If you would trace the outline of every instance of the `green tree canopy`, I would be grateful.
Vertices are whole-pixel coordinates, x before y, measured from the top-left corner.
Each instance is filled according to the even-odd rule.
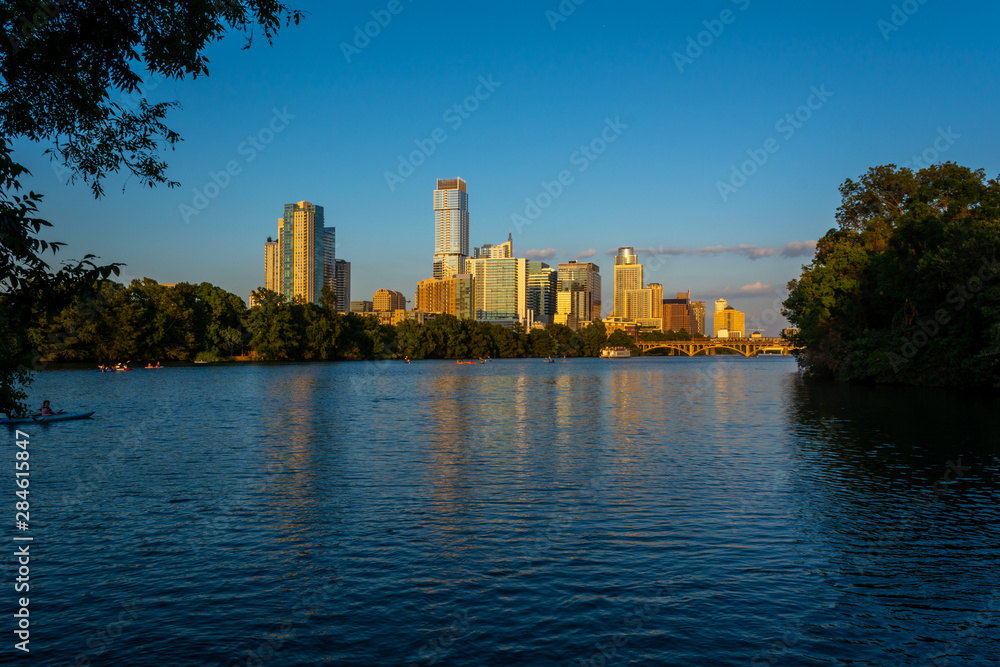
[[[228,32],[243,33],[248,47],[257,35],[270,42],[282,24],[300,21],[301,14],[274,0],[57,0],[9,0],[0,4],[0,72],[0,306],[0,412],[22,412],[25,386],[38,362],[23,324],[39,313],[48,317],[64,308],[74,290],[92,289],[96,282],[118,272],[118,265],[96,266],[89,256],[53,271],[43,259],[45,252],[55,252],[60,244],[39,239],[40,231],[51,223],[36,217],[42,194],[22,190],[21,179],[28,171],[11,157],[11,145],[19,138],[50,145],[46,152],[65,166],[72,179],[81,178],[101,197],[106,176],[124,170],[137,177],[142,185],[178,185],[168,179],[162,149],[175,146],[181,138],[165,124],[166,114],[176,103],[150,104],[143,96],[144,77],[157,76],[179,79],[209,74],[205,48]],[[122,104],[115,92],[131,96],[136,104]]]
[[[798,332],[793,341],[805,347],[799,362],[812,373],[848,380],[935,385],[1000,387],[1000,183],[986,179],[984,172],[945,162],[915,172],[891,165],[872,168],[856,182],[848,179],[840,189],[843,200],[836,217],[838,225],[818,241],[815,257],[791,283],[783,311]]]

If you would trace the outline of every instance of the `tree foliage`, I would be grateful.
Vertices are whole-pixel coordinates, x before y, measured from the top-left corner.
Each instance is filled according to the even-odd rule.
[[[409,319],[393,326],[381,324],[377,316],[338,312],[326,305],[290,300],[263,288],[253,291],[254,306],[248,309],[239,297],[209,283],[163,286],[148,278],[125,285],[102,279],[94,294],[79,294],[54,316],[37,316],[28,331],[29,340],[46,361],[113,363],[129,361],[136,363],[219,359],[244,354],[263,361],[322,361],[329,360],[507,358],[559,356],[596,356],[609,341],[599,319],[577,332],[559,324],[524,332],[518,325],[512,328],[442,315],[423,325]],[[625,335],[622,344],[630,344],[631,338]]]
[[[71,180],[83,179],[97,198],[103,194],[103,183],[110,174],[126,171],[145,185],[178,185],[167,177],[162,149],[174,147],[181,138],[165,124],[166,114],[176,103],[149,103],[143,95],[144,80],[152,77],[179,79],[209,74],[204,49],[230,31],[244,34],[247,48],[257,35],[270,42],[282,24],[298,23],[302,15],[273,0],[10,0],[0,3],[0,167],[0,412],[23,412],[24,387],[37,367],[38,355],[23,324],[40,314],[50,321],[76,293],[100,294],[96,283],[118,272],[118,264],[97,266],[89,255],[53,270],[43,259],[45,253],[55,253],[61,245],[38,238],[42,228],[52,226],[37,215],[41,194],[22,189],[21,180],[29,172],[10,156],[14,140],[22,139],[50,145],[45,152],[63,165]],[[231,325],[212,334],[220,345],[229,345],[234,339]],[[188,342],[172,339],[150,343],[155,348],[184,347]],[[138,317],[143,307],[141,294],[131,294],[140,301],[131,305]],[[136,320],[134,326],[158,328],[165,324]],[[198,316],[177,311],[176,317]]]
[[[842,203],[837,212],[838,225],[819,240],[813,261],[804,268],[799,278],[790,282],[784,314],[799,331],[793,341],[805,347],[799,362],[812,373],[846,380],[927,385],[1000,387],[1000,183],[986,179],[984,172],[945,162],[915,172],[891,165],[872,168],[856,182],[849,179],[841,187]]]

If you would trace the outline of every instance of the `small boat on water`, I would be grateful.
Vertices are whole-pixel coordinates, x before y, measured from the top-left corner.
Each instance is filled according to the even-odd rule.
[[[477,364],[481,362],[475,361],[470,361],[456,360],[456,364]]]
[[[192,363],[200,365],[206,365],[210,363],[209,361],[205,360],[196,360]]]
[[[553,359],[550,357],[545,358],[547,359],[543,359],[543,362],[546,363],[555,363]]]
[[[629,349],[625,347],[608,347],[601,350],[600,358],[607,358],[611,359],[620,358],[630,358],[631,355]]]
[[[4,418],[0,419],[0,424],[9,425],[20,424],[43,423],[90,418],[95,412],[92,411],[88,412],[63,412],[52,415],[42,415],[39,413],[24,416]]]

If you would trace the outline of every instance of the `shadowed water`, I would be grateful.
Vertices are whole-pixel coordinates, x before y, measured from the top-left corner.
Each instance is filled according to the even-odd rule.
[[[76,370],[42,372],[31,391],[35,403],[49,397],[57,408],[96,410],[95,419],[31,427],[31,656],[36,664],[181,665],[900,665],[1000,663],[996,398],[934,391],[816,385],[802,381],[791,359],[714,358],[583,359],[554,364],[515,359],[465,367],[444,361],[182,368],[112,374]],[[6,578],[13,582],[17,563],[7,557]],[[18,597],[8,588],[8,609]]]

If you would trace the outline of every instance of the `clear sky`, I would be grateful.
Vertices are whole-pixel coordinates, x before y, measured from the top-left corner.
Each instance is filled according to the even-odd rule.
[[[794,3],[733,0],[694,3],[563,0],[446,3],[423,0],[302,1],[291,5],[310,12],[302,24],[283,29],[272,48],[258,39],[249,51],[235,34],[211,47],[208,79],[154,82],[149,98],[182,103],[167,120],[186,140],[166,156],[179,189],[144,189],[123,175],[109,179],[106,198],[94,200],[85,184],[68,186],[37,145],[19,143],[17,157],[34,171],[31,186],[46,195],[41,213],[56,225],[45,237],[68,242],[64,257],[95,253],[103,260],[125,262],[123,278],[151,277],[161,282],[212,282],[244,297],[264,282],[264,240],[275,234],[284,203],[307,200],[325,207],[327,225],[337,227],[336,256],[352,262],[352,299],[369,298],[377,288],[397,289],[412,299],[417,281],[432,275],[434,179],[460,177],[468,181],[471,246],[500,242],[513,232],[515,254],[556,263],[583,256],[601,265],[606,315],[610,307],[614,248],[634,245],[646,267],[646,282],[660,282],[666,295],[691,288],[693,299],[711,302],[721,296],[774,334],[784,324],[772,308],[812,253],[810,244],[834,226],[839,184],[878,164],[949,160],[999,174],[997,5],[993,3],[893,2]]]

